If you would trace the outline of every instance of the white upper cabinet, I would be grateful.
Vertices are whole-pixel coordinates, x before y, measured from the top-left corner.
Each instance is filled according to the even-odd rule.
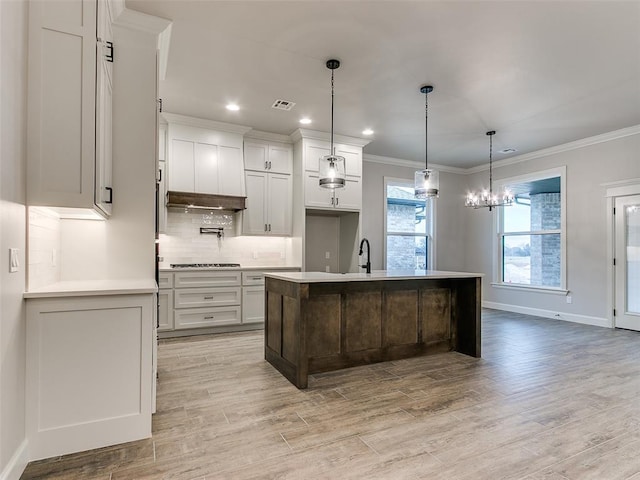
[[[347,175],[360,177],[362,174],[362,147],[334,143],[334,147],[335,155],[342,156],[345,158],[345,170]],[[330,151],[330,142],[312,139],[308,140],[305,139],[305,150],[304,154],[305,158],[305,170],[315,172],[319,172],[319,160],[324,156],[329,155]]]
[[[246,235],[277,235],[282,236],[291,235],[292,231],[292,180],[291,175],[281,174],[275,174],[246,170],[247,207],[243,214],[242,233]]]
[[[293,134],[297,140],[295,147],[296,171],[300,169],[303,183],[302,188],[302,199],[306,208],[324,210],[360,211],[362,207],[362,166],[363,148],[368,142],[364,140],[342,136],[340,143],[334,143],[334,149],[335,155],[344,156],[345,162],[346,182],[344,188],[328,189],[319,186],[319,159],[330,153],[330,142],[321,138],[327,134],[305,130],[299,130]],[[353,140],[353,144],[346,143]]]
[[[245,170],[264,171],[273,173],[292,174],[292,146],[284,143],[262,141],[258,140],[248,139],[244,141],[244,156]]]
[[[250,129],[243,127],[167,113],[162,113],[168,124],[167,139],[168,187],[169,191],[240,196],[245,196],[243,156],[243,134]]]
[[[71,0],[63,2],[43,1],[30,2],[29,15],[28,135],[27,145],[28,169],[28,204],[56,207],[96,208],[104,215],[110,215],[111,202],[116,194],[111,186],[111,116],[113,49],[110,32],[111,22],[110,3],[103,0]]]

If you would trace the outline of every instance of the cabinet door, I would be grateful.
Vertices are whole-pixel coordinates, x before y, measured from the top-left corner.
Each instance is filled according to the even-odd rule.
[[[158,330],[160,331],[173,330],[174,326],[173,303],[173,290],[159,290],[158,295],[159,308],[158,317]]]
[[[166,199],[166,171],[165,162],[163,161],[158,162],[159,176],[159,180],[157,184],[157,224],[159,233],[165,233],[166,229],[167,216]]]
[[[362,202],[362,187],[360,178],[356,177],[347,177],[346,180],[345,187],[341,189],[336,189],[336,198],[334,202],[336,208],[341,210],[360,211]]]
[[[249,324],[264,322],[264,310],[265,304],[264,300],[265,296],[264,291],[265,290],[264,286],[251,286],[247,287],[243,287],[242,312],[242,324]]]
[[[110,64],[102,54],[98,59],[96,86],[97,90],[96,107],[96,121],[95,192],[95,203],[105,214],[110,215],[112,211],[113,193],[112,182],[112,90],[111,77],[108,70]]]
[[[218,151],[218,146],[209,144],[199,143],[195,143],[194,154],[194,164],[195,180],[194,184],[195,192],[199,193],[214,194],[219,194]]]
[[[281,145],[275,144],[269,144],[268,167],[269,173],[274,173],[291,174],[292,172],[293,154],[291,146],[285,144]]]
[[[250,170],[263,171],[267,170],[268,165],[267,161],[269,153],[269,147],[267,143],[251,142],[244,142],[244,168]]]
[[[167,129],[166,125],[160,125],[158,132],[158,161],[166,161],[166,145]]]
[[[195,143],[191,141],[178,139],[172,139],[170,147],[169,175],[168,182],[168,190],[183,192],[194,192],[195,179],[194,160]]]
[[[65,2],[54,2],[42,1],[29,3],[28,54],[28,131],[27,152],[28,200],[30,204],[69,207],[93,208],[95,200],[94,188],[95,184],[96,86],[96,0],[74,0]]]
[[[273,235],[291,235],[292,231],[292,180],[290,175],[274,174],[269,174],[268,179],[267,216],[268,232]]]
[[[305,177],[305,207],[329,209],[333,208],[333,203],[332,201],[333,193],[331,189],[323,188],[319,186],[319,178],[318,173],[306,172]]]
[[[347,177],[348,175],[361,177],[362,173],[362,148],[346,145],[336,145],[335,147],[336,155],[343,156],[345,159],[345,170]]]
[[[242,156],[242,152],[240,148],[224,146],[218,146],[218,153],[219,157],[218,164],[219,193],[223,195],[245,196],[245,194]]]
[[[308,171],[319,172],[319,164],[320,158],[329,154],[330,153],[329,142],[323,142],[323,145],[315,144],[305,144],[305,169]]]
[[[243,213],[243,234],[257,234],[262,235],[266,234],[267,228],[267,208],[266,204],[267,194],[267,173],[250,171],[246,171],[246,191],[247,195],[246,204],[246,208]]]

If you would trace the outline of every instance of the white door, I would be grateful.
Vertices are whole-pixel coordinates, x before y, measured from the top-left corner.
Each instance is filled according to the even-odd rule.
[[[268,191],[267,208],[268,230],[270,234],[277,235],[291,235],[292,231],[292,181],[290,175],[270,174],[268,180]]]
[[[248,170],[264,171],[267,170],[268,144],[258,143],[244,142],[244,168]]]
[[[336,197],[335,204],[336,208],[345,210],[356,211],[360,211],[361,209],[362,188],[360,178],[356,177],[346,177],[345,188],[336,189],[335,192]]]
[[[616,198],[615,209],[615,326],[619,328],[631,329],[640,331],[640,195]]]
[[[269,145],[269,154],[268,158],[269,162],[269,171],[273,173],[279,173],[288,174],[292,173],[292,148],[287,145],[280,146],[278,145]]]
[[[332,189],[323,188],[319,186],[319,177],[318,173],[306,172],[305,175],[305,207],[313,207],[325,209],[333,209],[333,193]]]

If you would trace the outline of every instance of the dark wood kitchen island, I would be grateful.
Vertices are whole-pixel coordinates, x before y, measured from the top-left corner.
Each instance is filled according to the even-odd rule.
[[[481,357],[481,274],[423,270],[419,271],[375,271],[370,274],[361,273],[339,274],[315,272],[271,273],[266,275],[265,290],[265,359],[298,388],[307,388],[309,374],[330,371],[360,365],[443,352],[454,350],[475,357]]]

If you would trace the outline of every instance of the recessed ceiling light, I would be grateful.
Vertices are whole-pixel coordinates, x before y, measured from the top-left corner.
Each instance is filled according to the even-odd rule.
[[[311,122],[313,121],[309,118],[305,117],[306,118],[301,118],[299,122],[305,125],[313,123]]]
[[[500,149],[500,153],[504,154],[515,153],[517,150],[513,148],[506,148],[501,150]]]
[[[232,111],[237,111],[241,108],[236,104],[232,103],[230,103],[226,105],[226,109]]]
[[[364,135],[371,135],[375,132],[372,129],[368,128],[362,131],[363,136]]]

